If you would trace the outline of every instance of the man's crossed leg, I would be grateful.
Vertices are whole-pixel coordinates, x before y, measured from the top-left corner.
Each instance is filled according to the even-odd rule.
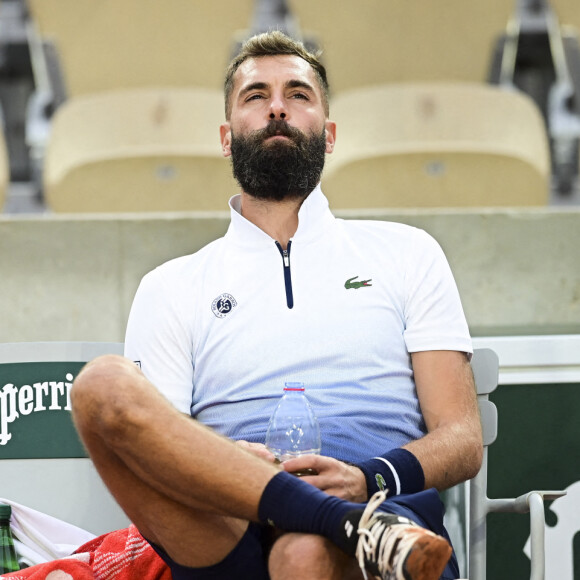
[[[296,576],[297,566],[301,571],[300,578],[343,578],[350,572],[374,578],[405,580],[437,580],[451,555],[451,548],[446,540],[414,524],[409,519],[377,510],[385,498],[379,495],[366,505],[350,503],[329,495],[285,472],[175,409],[128,359],[111,355],[96,359],[84,367],[75,382],[71,394],[75,424],[96,467],[110,491],[132,521],[172,567],[174,579],[223,577],[221,566],[230,561],[239,568],[237,557],[246,557],[256,549],[256,561],[267,524],[289,533],[274,542],[269,561],[269,575],[276,580]],[[390,500],[380,508],[399,512],[396,502],[390,507]],[[258,579],[253,571],[246,578]]]

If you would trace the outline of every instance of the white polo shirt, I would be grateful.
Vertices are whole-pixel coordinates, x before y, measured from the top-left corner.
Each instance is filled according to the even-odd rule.
[[[331,215],[326,198],[317,187],[300,207],[298,228],[285,258],[274,240],[239,214],[239,196],[231,198],[231,223],[226,235],[192,255],[171,260],[143,277],[129,316],[126,338],[126,356],[140,362],[143,372],[177,408],[232,438],[263,442],[269,419],[287,381],[301,381],[321,425],[322,454],[355,462],[386,452],[426,433],[416,395],[409,352],[431,350],[454,350],[472,353],[471,341],[457,289],[445,256],[436,241],[422,230],[396,223],[365,220],[340,220]]]

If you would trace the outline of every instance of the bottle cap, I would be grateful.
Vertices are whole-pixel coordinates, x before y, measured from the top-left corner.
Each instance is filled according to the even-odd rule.
[[[284,390],[287,391],[303,391],[305,390],[304,385],[302,382],[286,382],[285,385]]]
[[[11,506],[6,504],[0,504],[0,519],[9,519],[11,516]]]

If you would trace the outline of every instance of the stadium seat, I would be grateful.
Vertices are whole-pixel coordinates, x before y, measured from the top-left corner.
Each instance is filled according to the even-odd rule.
[[[552,193],[564,196],[571,194],[576,188],[579,162],[580,114],[579,96],[580,92],[580,46],[578,25],[580,25],[580,4],[568,0],[520,0],[504,34],[498,41],[491,70],[490,81],[503,87],[516,88],[527,94],[536,102],[544,117],[550,138],[552,169]]]
[[[224,209],[229,195],[235,190],[228,163],[221,157],[218,128],[224,117],[221,92],[224,71],[243,31],[249,28],[253,6],[253,0],[231,0],[217,3],[168,0],[161,2],[134,0],[28,0],[31,18],[30,43],[37,90],[29,108],[27,139],[38,175],[42,175],[42,192],[49,209],[58,212],[165,211],[192,209]]]
[[[334,153],[328,157],[322,183],[332,208],[441,207],[547,205],[549,196],[549,152],[545,127],[540,113],[535,104],[526,96],[480,83],[403,83],[379,85],[348,91],[336,96],[331,103],[331,117],[338,125],[338,137]]]
[[[462,0],[449,0],[445,2],[414,2],[407,0],[348,0],[339,2],[303,0],[288,0],[290,8],[304,37],[317,41],[323,51],[322,57],[329,70],[329,81],[335,94],[347,89],[375,83],[410,81],[457,80],[482,82],[486,80],[496,38],[503,32],[514,8],[514,2],[503,0],[489,0],[485,2],[466,2]]]
[[[34,27],[41,38],[54,42],[64,77],[67,97],[113,89],[149,86],[201,86],[220,89],[223,81],[223,71],[230,58],[237,32],[249,26],[253,5],[253,0],[229,0],[217,2],[193,2],[189,0],[167,0],[157,2],[148,0],[27,0]]]
[[[549,3],[556,14],[560,23],[564,26],[572,26],[580,31],[580,3],[576,0],[549,0]]]
[[[164,88],[115,91],[73,98],[59,108],[54,118],[44,168],[44,194],[49,209],[56,212],[120,212],[214,210],[227,210],[227,201],[238,189],[233,179],[229,161],[222,156],[218,128],[224,117],[222,92],[209,89]]]

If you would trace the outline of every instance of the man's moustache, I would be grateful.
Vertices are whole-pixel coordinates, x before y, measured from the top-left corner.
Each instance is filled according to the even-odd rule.
[[[265,128],[258,131],[257,136],[262,140],[275,136],[284,136],[293,139],[300,138],[302,135],[301,131],[291,126],[284,120],[271,120]]]

